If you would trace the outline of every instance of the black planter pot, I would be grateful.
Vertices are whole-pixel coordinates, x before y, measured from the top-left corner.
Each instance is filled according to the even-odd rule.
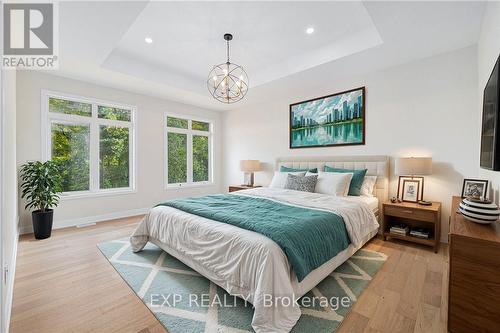
[[[53,211],[54,210],[50,209],[43,212],[39,210],[32,212],[32,219],[34,234],[36,239],[45,239],[50,237],[52,228],[53,218]]]

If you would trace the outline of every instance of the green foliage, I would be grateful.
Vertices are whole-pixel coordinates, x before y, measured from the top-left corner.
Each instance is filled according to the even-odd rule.
[[[81,191],[85,191],[90,189],[90,129],[88,125],[71,125],[54,123],[52,126],[52,159],[61,166],[62,192]],[[99,158],[100,156],[100,189],[129,187],[129,129],[120,127],[108,126],[101,125],[99,141],[100,147]]]
[[[67,114],[77,115],[90,117],[92,114],[92,105],[90,104],[54,98],[50,97],[49,100],[49,111],[52,112]]]
[[[198,136],[194,135],[193,138],[193,182],[208,181],[209,179],[208,171],[209,161],[208,151],[209,147],[209,141],[207,136]]]
[[[168,183],[172,184],[177,183],[183,183],[187,181],[187,136],[188,135],[170,132],[169,131],[167,141],[168,139]]]
[[[108,126],[100,126],[100,189],[128,187],[129,185],[129,129],[127,128]]]
[[[54,123],[52,125],[52,159],[58,163],[61,167],[62,189],[63,192],[76,191],[82,191],[89,190],[90,182],[90,129],[88,125],[73,125]]]
[[[126,121],[130,121],[131,119],[131,114],[130,110],[103,106],[98,106],[98,117],[104,119],[115,120]]]
[[[52,159],[61,167],[61,187],[63,192],[82,191],[90,191],[90,125],[59,122],[53,122],[51,126]],[[129,129],[120,127],[100,125],[99,130],[99,151],[100,189],[125,187],[129,187]],[[49,111],[54,112],[81,116],[92,117],[92,103],[78,102],[49,97]],[[105,106],[97,105],[97,117],[103,119],[125,121],[130,122],[132,114],[131,110]]]
[[[178,133],[169,132],[167,140],[168,142],[168,183],[183,183],[187,181],[187,135]],[[193,182],[208,181],[209,179],[209,138],[206,136],[193,135],[192,139],[193,169]]]
[[[187,129],[188,127],[188,120],[179,118],[171,117],[167,117],[167,126],[170,127],[180,128]]]
[[[192,124],[192,129],[194,130],[205,131],[209,131],[209,126],[210,124],[205,122],[195,121],[193,119]]]
[[[192,138],[192,178],[193,182],[209,181],[209,136],[197,135],[179,133],[172,132],[168,132],[167,136],[168,152],[168,184],[184,183],[187,182],[187,160],[188,148],[187,150],[188,135]],[[167,117],[167,127],[176,128],[188,129],[188,120],[180,118],[171,117]],[[209,132],[210,128],[210,123],[192,120],[191,125],[192,130]]]
[[[35,162],[29,162],[21,166],[20,172],[21,182],[21,197],[27,200],[26,209],[33,208],[38,209],[43,212],[58,205],[59,196],[57,193],[61,191],[61,179],[59,173],[59,167],[55,161],[51,161],[43,162],[37,161]]]

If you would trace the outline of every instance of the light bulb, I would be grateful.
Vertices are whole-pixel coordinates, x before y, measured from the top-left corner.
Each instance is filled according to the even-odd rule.
[[[213,78],[213,81],[217,81],[217,76],[215,76],[217,75],[213,76],[212,80]]]

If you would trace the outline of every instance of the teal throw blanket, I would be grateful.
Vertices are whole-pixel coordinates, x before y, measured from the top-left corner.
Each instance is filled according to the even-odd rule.
[[[157,205],[173,207],[188,213],[236,226],[241,228],[259,233],[271,239],[281,247],[300,282],[313,270],[325,263],[347,247],[350,242],[343,218],[334,213],[330,212],[282,204],[269,199],[230,194],[221,194],[199,197],[170,200]]]

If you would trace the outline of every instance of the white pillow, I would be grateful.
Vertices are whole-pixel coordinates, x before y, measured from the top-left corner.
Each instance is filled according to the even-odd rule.
[[[349,186],[354,173],[344,173],[328,172],[324,172],[320,171],[318,174],[318,178],[315,189],[315,192],[329,195],[340,196],[347,196],[349,190]],[[306,176],[311,174],[309,172]]]
[[[377,178],[377,176],[365,176],[364,180],[361,187],[360,194],[363,195],[369,196],[373,196],[373,193]]]
[[[269,186],[271,188],[280,188],[284,189],[287,179],[288,174],[290,174],[299,176],[303,176],[307,173],[305,171],[301,172],[283,172],[275,171],[273,178]]]

